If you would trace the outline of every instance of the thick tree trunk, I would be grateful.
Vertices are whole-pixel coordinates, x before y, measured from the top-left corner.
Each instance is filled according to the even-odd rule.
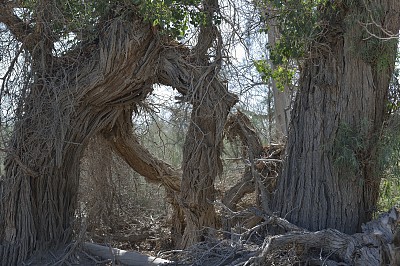
[[[213,75],[216,66],[198,67],[189,56],[190,50],[171,41],[160,35],[133,10],[128,22],[119,16],[115,19],[109,19],[101,25],[95,41],[83,45],[61,57],[52,56],[52,44],[46,36],[52,36],[51,32],[44,34],[41,28],[33,33],[19,29],[20,23],[15,21],[11,6],[1,10],[0,17],[11,31],[25,46],[34,59],[34,73],[38,75],[23,106],[23,115],[17,123],[6,164],[6,173],[0,184],[0,265],[19,265],[37,251],[58,247],[71,240],[79,177],[79,163],[88,140],[97,134],[114,128],[120,119],[150,92],[154,83],[162,83],[178,89],[194,106],[193,119],[187,143],[194,142],[186,151],[185,160],[189,165],[183,172],[206,187],[194,187],[196,192],[184,195],[183,200],[190,206],[199,202],[209,208],[209,187],[220,168],[219,155],[225,118],[236,99]],[[162,169],[152,168],[154,161],[148,154],[141,160],[134,156],[129,158],[131,149],[136,142],[128,135],[110,144],[139,169],[172,189],[167,193],[172,194],[180,188],[172,176],[176,174],[167,167]],[[197,216],[202,221],[203,214],[195,208],[187,207],[187,217]],[[207,39],[198,45],[199,54],[208,46]],[[194,229],[213,222],[202,223],[197,226],[191,225],[187,235]],[[52,27],[46,27],[47,20],[37,25],[49,31]],[[43,45],[37,45],[35,40],[45,40]],[[182,214],[178,213],[181,225],[183,221]],[[182,226],[176,229],[177,234],[183,230]],[[194,188],[186,185],[185,192]],[[25,38],[24,33],[29,34],[30,38]],[[209,71],[207,75],[199,70]],[[155,177],[159,174],[165,178]]]
[[[29,95],[25,102],[23,116],[15,125],[13,141],[10,145],[5,167],[6,174],[0,184],[0,265],[21,265],[25,259],[38,251],[56,248],[71,241],[79,180],[80,160],[89,139],[107,126],[112,125],[123,112],[125,106],[131,106],[142,100],[151,89],[149,80],[153,77],[154,61],[159,51],[148,25],[136,22],[125,24],[117,20],[109,25],[100,39],[98,49],[90,49],[91,55],[76,59],[83,64],[74,70],[66,61],[68,68],[63,65],[56,67],[57,62],[53,62],[54,69],[43,68],[40,79],[31,87]]]
[[[325,37],[321,39],[328,49],[318,49],[315,42],[312,51],[316,51],[306,60],[301,70],[300,88],[297,95],[294,107],[286,152],[287,156],[282,176],[279,180],[273,208],[294,224],[312,230],[318,230],[326,228],[334,228],[346,233],[359,232],[362,224],[370,220],[376,207],[380,181],[377,159],[377,144],[386,113],[388,85],[392,74],[397,47],[396,41],[386,42],[380,40],[375,52],[378,58],[386,60],[382,67],[379,60],[367,61],[359,52],[366,48],[370,39],[362,40],[356,38],[363,29],[359,24],[348,25],[345,29],[341,28],[346,19],[368,12],[359,5],[360,10],[353,9],[338,21],[331,20]],[[400,3],[396,0],[388,1],[375,1],[383,10],[381,19],[384,28],[393,32],[398,32],[400,27]]]

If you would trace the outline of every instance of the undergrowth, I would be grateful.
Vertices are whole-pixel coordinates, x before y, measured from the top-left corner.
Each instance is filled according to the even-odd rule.
[[[400,114],[393,114],[386,127],[380,145],[380,157],[379,163],[382,169],[382,177],[380,188],[380,195],[377,208],[379,213],[389,210],[392,206],[400,206],[400,133]]]

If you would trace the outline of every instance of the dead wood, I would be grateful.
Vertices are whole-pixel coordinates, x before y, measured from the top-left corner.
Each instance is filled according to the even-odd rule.
[[[228,119],[226,123],[224,132],[226,138],[230,141],[234,141],[238,137],[243,145],[243,149],[242,154],[244,158],[248,158],[248,151],[250,151],[256,156],[260,156],[263,151],[263,147],[262,142],[250,120],[244,113],[238,110],[235,114],[231,114]]]
[[[262,146],[262,142],[250,120],[244,113],[237,111],[236,114],[231,114],[225,126],[225,135],[228,140],[232,142],[239,138],[242,145],[242,152],[243,160],[247,162],[245,171],[240,181],[226,191],[221,201],[229,209],[234,212],[237,210],[237,205],[242,198],[247,194],[257,191],[258,196],[256,200],[258,205],[262,207],[265,211],[269,211],[268,203],[269,194],[273,191],[281,166],[281,161],[283,157],[283,145],[272,145],[265,147]],[[233,223],[238,221],[232,217],[227,217],[222,219],[224,232],[230,232]],[[253,227],[259,219],[250,219],[249,227]]]
[[[117,263],[121,263],[124,265],[140,266],[159,265],[171,263],[171,261],[166,260],[159,258],[154,257],[145,255],[137,252],[128,251],[120,250],[122,249],[112,248],[107,246],[103,246],[92,243],[83,243],[83,248],[92,255],[97,256],[104,260],[110,260]]]
[[[114,234],[107,237],[107,241],[108,240],[121,243],[124,242],[128,242],[131,244],[135,244],[135,243],[139,244],[144,241],[150,238],[154,238],[156,236],[156,232],[146,231],[141,234]],[[101,236],[95,235],[94,235],[91,238],[94,242],[103,243],[105,238]]]
[[[252,259],[245,265],[269,265],[273,262],[273,257],[279,253],[283,253],[293,247],[295,248],[295,255],[302,261],[313,261],[312,265],[324,265],[329,259],[329,265],[352,265],[389,265],[396,265],[400,250],[396,250],[395,236],[396,228],[400,220],[400,213],[394,208],[387,213],[384,213],[376,219],[368,223],[363,226],[363,232],[352,235],[348,235],[335,229],[327,229],[315,232],[311,232],[291,224],[284,219],[266,215],[262,215],[267,223],[272,223],[282,227],[289,231],[287,234],[273,236],[266,238],[262,254],[258,257]]]

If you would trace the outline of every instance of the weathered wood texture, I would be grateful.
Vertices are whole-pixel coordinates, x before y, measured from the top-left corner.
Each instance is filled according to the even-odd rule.
[[[314,261],[316,265],[357,265],[362,266],[389,265],[397,265],[400,252],[396,247],[395,237],[398,224],[400,221],[400,212],[394,208],[387,213],[382,214],[379,218],[372,221],[362,226],[362,233],[357,233],[352,235],[348,235],[335,229],[326,229],[319,231],[313,232],[294,226],[287,226],[288,222],[280,218],[276,219],[266,216],[263,218],[271,224],[282,226],[290,232],[268,238],[262,254],[248,265],[264,265],[273,259],[273,252],[285,252],[289,246],[294,246],[298,252],[294,255],[299,257],[301,261]]]
[[[213,22],[214,16],[219,9],[218,0],[206,0],[202,3],[207,22],[205,26],[201,27],[197,44],[194,48],[191,60],[197,67],[197,74],[191,73],[199,77],[192,85],[190,92],[187,96],[193,106],[189,126],[184,145],[182,166],[183,172],[181,190],[181,201],[186,220],[186,227],[181,243],[182,248],[188,247],[213,235],[213,231],[216,226],[216,214],[214,208],[215,192],[214,183],[216,178],[222,171],[221,157],[224,127],[229,111],[238,100],[236,96],[228,91],[227,86],[218,80],[219,72],[222,62],[222,38],[220,32]],[[210,48],[215,49],[214,61],[210,61]]]

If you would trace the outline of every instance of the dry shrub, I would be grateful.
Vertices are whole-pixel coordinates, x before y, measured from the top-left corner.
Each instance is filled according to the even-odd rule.
[[[285,249],[277,250],[266,256],[261,260],[258,261],[253,264],[253,266],[263,265],[274,266],[278,266],[299,265],[304,265],[305,262],[301,260],[298,255],[298,250],[296,250],[296,245],[289,245]]]
[[[160,245],[168,235],[166,224],[166,219],[170,208],[164,199],[164,188],[146,182],[143,177],[134,172],[120,157],[116,156],[104,140],[100,136],[92,139],[87,148],[84,157],[81,162],[81,173],[79,197],[79,206],[77,216],[86,223],[88,240],[100,243],[107,243],[115,247],[125,249],[148,250],[157,249],[156,245]]]

